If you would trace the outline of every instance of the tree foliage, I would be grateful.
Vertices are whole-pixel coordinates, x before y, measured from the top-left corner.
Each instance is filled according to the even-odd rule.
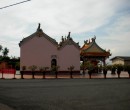
[[[4,58],[5,57],[8,55],[9,51],[10,50],[6,47],[5,47],[2,52]]]
[[[31,65],[33,66],[29,66],[28,69],[32,70],[30,71],[34,71],[38,68],[37,67],[36,65]]]
[[[4,46],[0,45],[0,62],[6,62],[7,64],[7,68],[14,68],[18,70],[20,69],[20,58],[18,57],[10,57],[8,56],[9,50],[7,47],[2,47]]]

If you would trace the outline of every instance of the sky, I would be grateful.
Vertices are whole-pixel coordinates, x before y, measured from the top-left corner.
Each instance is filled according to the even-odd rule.
[[[71,36],[75,42],[79,42],[79,43],[82,48],[84,41],[92,38],[96,35],[96,41],[98,45],[102,48],[108,50],[109,48],[112,55],[110,58],[117,56],[130,56],[130,0],[32,0],[21,4],[6,8],[0,10],[0,45],[9,49],[9,56],[14,56],[19,57],[20,53],[19,42],[24,38],[34,33],[38,27],[38,23],[41,23],[41,27],[46,34],[60,42],[62,36],[67,36],[69,31],[71,32]],[[25,0],[1,0],[0,7],[2,7],[16,3],[24,1]]]

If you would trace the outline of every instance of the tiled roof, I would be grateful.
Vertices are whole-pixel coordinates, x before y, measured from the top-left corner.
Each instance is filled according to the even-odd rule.
[[[92,38],[92,39],[91,43],[89,39],[89,42],[88,40],[84,41],[84,45],[83,46],[80,50],[80,54],[84,56],[107,56],[107,57],[111,55],[110,52],[111,51],[107,51],[98,46],[96,42],[95,41],[96,37]],[[96,47],[99,51],[99,52],[91,49],[93,48],[91,47]],[[90,50],[91,50],[91,51],[90,52]]]
[[[42,29],[41,30],[39,25],[38,28],[36,32],[31,35],[27,37],[22,39],[22,41],[20,41],[19,46],[20,46],[31,39],[36,36],[43,37],[44,37],[52,43],[57,46],[58,46],[58,44],[55,39],[54,39],[50,37],[46,34],[44,33]]]
[[[74,42],[72,38],[70,36],[70,31],[67,37],[68,38],[63,38],[62,36],[62,40],[59,45],[59,49],[60,49],[66,46],[67,45],[73,45],[77,48],[80,49],[80,47],[78,43]]]
[[[126,61],[130,60],[130,56],[117,56],[111,59],[112,60],[117,59],[121,59]]]

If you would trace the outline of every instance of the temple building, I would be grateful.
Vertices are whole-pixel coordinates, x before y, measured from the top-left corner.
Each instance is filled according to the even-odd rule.
[[[98,44],[96,42],[96,37],[92,38],[91,41],[89,40],[84,41],[84,44],[80,50],[81,60],[81,61],[86,62],[84,61],[89,61],[95,65],[96,67],[98,63],[101,62],[102,62],[105,67],[106,63],[106,59],[109,58],[110,55],[111,57],[110,50],[107,51],[98,46]]]
[[[72,66],[74,66],[74,72],[76,73],[80,73],[80,61],[83,61],[83,64],[85,61],[89,61],[92,63],[96,66],[100,63],[101,61],[104,66],[106,65],[106,59],[109,58],[110,55],[111,57],[110,50],[107,51],[98,46],[98,45],[96,42],[96,37],[92,38],[91,41],[89,40],[84,41],[84,45],[80,48],[79,43],[74,42],[71,36],[70,37],[70,32],[69,32],[67,37],[63,37],[62,35],[61,42],[58,44],[55,39],[52,38],[43,32],[43,31],[40,27],[40,23],[36,31],[36,32],[31,35],[27,37],[22,39],[19,44],[20,48],[20,69],[21,71],[23,67],[26,67],[27,71],[29,71],[29,67],[33,65],[37,66],[38,68],[43,67],[49,67],[50,69],[54,66],[56,66],[60,67],[58,71],[62,73],[63,72],[67,72],[69,67]]]
[[[22,67],[25,66],[26,66],[27,70],[29,70],[28,67],[34,65],[35,65],[39,68],[40,67],[47,67],[51,68],[53,66],[60,66],[59,71],[62,72],[68,71],[68,67],[73,66],[74,66],[74,71],[76,72],[80,72],[80,47],[77,42],[76,44],[73,40],[70,35],[70,32],[69,32],[67,37],[62,37],[62,41],[58,44],[55,39],[54,39],[50,37],[46,34],[43,31],[40,27],[40,23],[36,31],[36,32],[31,35],[27,37],[22,39],[19,44],[20,48],[20,68],[22,71]]]

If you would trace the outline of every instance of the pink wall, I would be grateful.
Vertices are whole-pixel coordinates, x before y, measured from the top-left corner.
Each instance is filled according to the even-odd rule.
[[[36,37],[38,36],[34,37],[30,40],[26,42],[23,44],[22,44],[20,53],[21,55],[20,66],[23,67],[21,66],[26,66],[28,67],[32,65],[34,65],[39,66],[37,67],[44,66],[51,67],[51,55],[56,55],[57,53],[57,47],[45,38],[43,37]]]
[[[73,45],[67,45],[59,50],[58,50],[56,45],[53,44],[45,38],[43,37],[38,37],[36,36],[29,40],[24,42],[21,46],[20,52],[21,56],[20,63],[20,67],[25,66],[28,68],[29,66],[36,65],[37,67],[46,66],[51,68],[51,65],[52,55],[56,55],[57,65],[60,66],[60,71],[68,71],[68,67],[73,65],[75,67],[74,69],[75,71],[79,71],[80,69],[80,52],[78,48],[77,48]]]
[[[79,49],[78,49],[73,45],[66,45],[66,46],[62,48],[59,52],[59,60],[60,70],[65,71],[67,71],[69,66],[73,66],[72,65],[76,68],[74,68],[75,71],[79,71],[80,69],[80,53]]]

